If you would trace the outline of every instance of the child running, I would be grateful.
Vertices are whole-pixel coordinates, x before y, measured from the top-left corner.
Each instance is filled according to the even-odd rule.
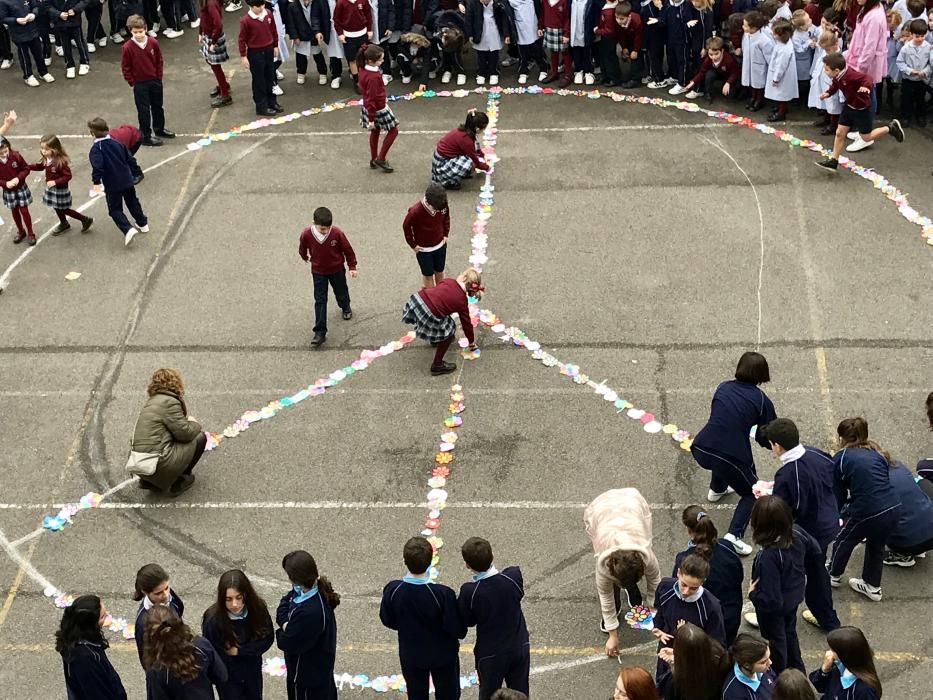
[[[89,153],[94,190],[99,194],[103,188],[106,199],[109,214],[124,236],[124,245],[128,247],[137,234],[149,232],[149,222],[143,210],[135,191],[134,178],[130,165],[131,156],[125,146],[111,137],[106,121],[98,117],[86,123],[94,140]],[[138,228],[131,226],[123,210],[124,201]]]
[[[360,120],[361,127],[369,130],[370,162],[370,169],[380,168],[384,173],[391,173],[395,170],[387,161],[388,152],[398,135],[399,121],[387,104],[385,85],[380,67],[384,60],[384,51],[379,45],[371,44],[357,52],[356,63],[359,68],[358,85],[362,100]],[[379,134],[381,130],[387,133],[379,150]]]
[[[87,232],[93,224],[93,219],[72,209],[72,197],[69,186],[72,175],[69,165],[69,158],[56,135],[46,135],[40,141],[40,153],[42,160],[29,166],[31,171],[45,171],[46,190],[43,195],[43,203],[54,210],[60,222],[52,232],[52,236],[60,236],[72,228],[65,217],[70,217],[82,223],[82,233]]]
[[[485,113],[470,110],[461,126],[448,132],[437,144],[432,161],[431,180],[449,190],[459,190],[462,186],[462,180],[471,178],[474,170],[489,171],[490,167],[482,157],[477,141],[477,134],[488,126],[488,118]]]
[[[26,181],[30,170],[29,166],[23,157],[17,152],[12,150],[10,143],[5,137],[0,136],[0,186],[3,192],[3,202],[11,211],[17,231],[13,239],[14,244],[20,244],[24,239],[28,239],[28,245],[33,246],[37,243],[33,232],[32,219],[28,207],[32,202],[32,195]]]

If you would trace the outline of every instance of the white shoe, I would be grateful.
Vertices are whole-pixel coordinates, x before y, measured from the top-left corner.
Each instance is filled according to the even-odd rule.
[[[73,67],[69,67],[67,68],[66,69],[66,79],[74,79],[76,76],[76,69]]]
[[[820,628],[819,622],[813,613],[808,609],[804,609],[802,613],[802,618],[807,622],[815,627]]]
[[[403,75],[401,79],[402,84],[410,84],[411,82],[411,76],[405,76]],[[459,75],[458,77],[458,85],[459,83]]]
[[[688,99],[695,99],[701,96],[702,93],[700,93],[695,90],[690,90],[690,91],[686,93],[685,98]]]
[[[184,31],[180,29],[176,30],[170,28],[163,32],[164,36],[169,39],[173,39],[178,38],[184,35]]]
[[[583,73],[584,72],[580,71],[574,73],[574,77],[573,82],[575,84],[583,84]]]
[[[0,70],[6,70],[10,68],[12,64],[12,61],[8,59],[4,59],[0,64]]]
[[[646,84],[649,89],[661,89],[665,87],[664,81],[651,81]]]
[[[442,73],[441,79],[441,83],[444,84],[448,84],[450,81],[452,77],[452,73],[450,71],[446,71]]]
[[[180,19],[181,22],[188,22],[189,20],[189,15],[187,14],[183,14]]]
[[[837,588],[841,586],[841,576],[830,576],[830,584],[832,588]]]
[[[34,75],[30,75],[29,77],[25,79],[25,84],[31,87],[39,87],[39,82]]]
[[[276,96],[280,96],[284,94],[284,92],[282,88],[277,84],[275,84],[272,88],[272,93]]]
[[[78,70],[78,75],[81,76],[87,75],[89,72],[90,68],[88,64],[80,64]]]
[[[48,67],[52,65],[52,60],[50,56],[49,58],[42,59],[46,67]]]
[[[669,77],[663,81],[665,87],[671,87],[678,84],[677,80],[673,77]]]
[[[749,556],[753,551],[753,547],[736,537],[730,533],[727,533],[723,538],[730,543],[739,556]]]
[[[499,81],[499,79],[497,73],[496,75],[491,75],[489,79],[489,85],[494,86],[498,85]]]
[[[860,135],[858,132],[849,130],[851,131],[847,132],[846,138],[850,140],[856,140]]]
[[[858,152],[867,149],[873,145],[873,141],[865,141],[860,136],[845,148],[847,152]]]
[[[477,76],[476,79],[476,85],[481,86],[485,85],[485,77],[481,76]]]
[[[119,33],[114,33],[111,37],[111,41],[115,44],[122,44],[126,39]]]
[[[880,602],[882,599],[882,589],[879,587],[875,587],[868,584],[862,579],[858,578],[849,578],[849,584],[852,589],[875,602]]]
[[[731,487],[727,487],[726,491],[720,493],[716,492],[711,489],[708,492],[707,497],[707,501],[713,503],[718,502],[722,498],[727,495],[734,493],[734,489]]]
[[[464,74],[458,74],[457,77],[456,84],[459,86],[465,85],[467,80],[467,76]]]
[[[518,60],[508,56],[501,61],[500,65],[504,67],[508,67],[515,64]]]
[[[527,84],[528,77],[527,74],[520,74],[518,77],[518,84],[523,85]]]
[[[328,82],[328,76],[325,74],[321,74],[318,79],[318,83],[322,86],[327,84]]]
[[[151,31],[155,31],[157,34],[159,30],[160,32],[161,26],[159,22],[154,22],[151,28]]]
[[[330,87],[333,89],[338,89],[341,85],[341,77],[337,77],[333,78],[330,83]]]
[[[285,76],[284,75],[281,71],[277,69],[275,73],[276,80],[284,80]]]
[[[144,234],[149,232],[150,230],[148,222],[146,225],[139,226],[138,228],[139,232]]]
[[[106,36],[98,40],[97,45],[100,47],[106,47],[108,39]]]
[[[585,84],[587,85],[591,85],[595,84],[595,75],[592,73],[586,73],[584,79]]]
[[[200,18],[195,19],[195,20],[190,22],[190,27],[193,29],[197,29],[200,25]]]
[[[129,246],[135,237],[139,232],[136,228],[131,228],[125,235],[124,239],[124,243],[125,247],[129,247]]]
[[[759,628],[757,613],[753,612],[749,612],[744,614],[743,618],[747,624],[755,628]]]
[[[154,29],[151,29],[147,31],[147,35],[152,38],[157,38],[158,34],[158,30]]]
[[[383,74],[383,80],[384,86],[388,86],[394,79],[392,75],[388,74]]]
[[[432,80],[436,78],[437,74],[435,70],[431,70],[428,74],[428,78]]]
[[[88,43],[87,48],[88,53],[96,53],[96,46],[93,42],[89,42],[91,43]]]
[[[227,4],[225,8],[225,12],[235,12],[241,10],[243,5],[241,0],[233,0]]]
[[[299,74],[296,79],[296,83],[300,85],[301,85],[305,84],[306,80],[306,76],[304,75]],[[325,77],[325,81],[326,83],[326,79]]]
[[[60,57],[63,57],[64,53],[64,48],[60,45],[55,46],[55,54]],[[46,65],[51,65],[51,58],[45,58]]]
[[[46,74],[42,76],[42,80],[47,83],[51,83],[56,81],[55,80],[54,76],[50,73],[46,73]]]
[[[644,85],[648,85],[650,81],[651,83],[650,77],[646,76],[645,76],[641,78],[641,84]]]
[[[687,91],[685,87],[678,84],[676,84],[668,90],[669,95],[679,95]]]
[[[542,82],[547,78],[548,72],[546,71],[541,71],[539,74],[538,78],[538,82]]]

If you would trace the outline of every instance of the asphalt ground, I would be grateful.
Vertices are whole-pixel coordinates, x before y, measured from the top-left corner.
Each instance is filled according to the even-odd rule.
[[[286,589],[280,557],[292,548],[308,548],[341,594],[337,671],[374,676],[399,671],[393,635],[377,623],[378,598],[383,584],[401,573],[401,545],[422,527],[424,495],[444,417],[450,380],[428,376],[430,350],[417,342],[313,399],[258,425],[201,460],[193,490],[169,503],[128,487],[60,532],[28,537],[57,505],[120,482],[127,443],[152,369],[172,365],[185,377],[189,410],[213,431],[404,333],[399,308],[419,282],[419,272],[399,230],[405,211],[426,185],[433,143],[471,107],[484,108],[483,96],[393,103],[404,129],[391,154],[395,175],[371,171],[355,107],[272,126],[189,154],[186,142],[252,120],[248,77],[236,69],[233,107],[209,111],[210,73],[198,61],[190,33],[165,46],[167,124],[185,137],[138,155],[148,174],[138,191],[153,228],[127,251],[100,203],[93,204],[94,233],[46,239],[10,271],[23,249],[2,241],[0,268],[8,271],[0,304],[2,383],[0,387],[0,531],[29,567],[0,556],[0,698],[63,697],[61,666],[51,644],[60,613],[43,595],[37,574],[69,593],[97,592],[115,615],[132,616],[132,575],[146,561],[163,563],[196,624],[222,570],[239,566],[255,577],[270,604]],[[807,442],[827,447],[835,423],[845,415],[866,415],[876,439],[909,465],[932,450],[921,406],[933,383],[929,303],[932,250],[871,185],[846,173],[831,177],[812,166],[814,155],[748,129],[669,109],[572,97],[512,95],[501,100],[496,188],[483,305],[658,418],[695,432],[703,424],[714,387],[731,374],[740,352],[758,347],[770,360],[777,411],[797,421]],[[442,525],[441,580],[456,588],[466,578],[457,549],[472,534],[492,540],[498,565],[520,564],[524,571],[535,697],[605,698],[619,664],[604,658],[582,506],[606,488],[636,486],[653,506],[656,551],[665,570],[686,539],[678,514],[683,505],[704,500],[707,477],[666,435],[649,435],[605,401],[482,330],[482,357],[461,367],[466,406]],[[75,203],[85,202],[89,179],[83,123],[99,113],[113,124],[136,121],[113,47],[95,53],[89,77],[47,85],[29,90],[12,70],[0,75],[4,108],[19,111],[13,147],[37,158],[39,134],[57,131],[74,157]],[[927,625],[933,596],[929,558],[910,570],[885,570],[883,603],[873,604],[842,588],[835,597],[842,622],[863,626],[876,651],[887,698],[919,697],[930,688],[932,639]],[[326,346],[311,351],[311,281],[296,252],[298,234],[321,204],[331,208],[359,254],[361,275],[350,283],[355,318],[344,323],[333,312]],[[930,134],[910,131],[904,146],[889,140],[857,157],[896,183],[920,212],[933,212]],[[448,270],[465,268],[476,184],[450,196],[453,221]],[[289,112],[312,107],[350,92],[294,83],[288,63],[283,104]],[[114,637],[111,656],[132,697],[142,697],[143,684],[133,645]],[[627,661],[654,666],[648,634],[622,630]],[[816,664],[825,644],[819,631],[799,622],[807,663]],[[55,223],[32,178],[38,233]],[[799,110],[787,129],[802,137],[819,138]],[[773,475],[777,459],[756,451],[761,477]],[[723,531],[732,507],[727,500],[712,510]],[[267,678],[267,697],[284,697],[282,679]],[[465,645],[462,669],[473,668]]]

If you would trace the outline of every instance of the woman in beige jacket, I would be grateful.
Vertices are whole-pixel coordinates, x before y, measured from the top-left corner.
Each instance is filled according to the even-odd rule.
[[[647,606],[651,606],[661,576],[658,562],[652,550],[652,525],[649,505],[636,488],[621,488],[604,492],[592,501],[584,510],[584,525],[593,545],[596,560],[595,569],[596,584],[602,615],[602,627],[609,635],[605,652],[610,656],[617,655],[619,650],[618,628],[619,624],[621,589],[625,588],[631,605],[642,603],[642,596],[637,584],[644,576],[647,587]]]

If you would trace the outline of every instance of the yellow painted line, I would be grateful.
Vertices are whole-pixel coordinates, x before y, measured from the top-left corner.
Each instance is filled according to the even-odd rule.
[[[16,575],[9,589],[0,612],[0,628],[1,630],[9,614],[10,610],[22,584],[25,578],[26,571],[25,567],[20,566],[17,571]],[[39,540],[33,540],[25,556],[27,561],[31,559],[34,553]]]
[[[825,350],[822,346],[818,346],[814,350],[821,397],[824,411],[828,442],[829,445],[835,444],[836,438],[834,413],[832,405],[831,394]]]

